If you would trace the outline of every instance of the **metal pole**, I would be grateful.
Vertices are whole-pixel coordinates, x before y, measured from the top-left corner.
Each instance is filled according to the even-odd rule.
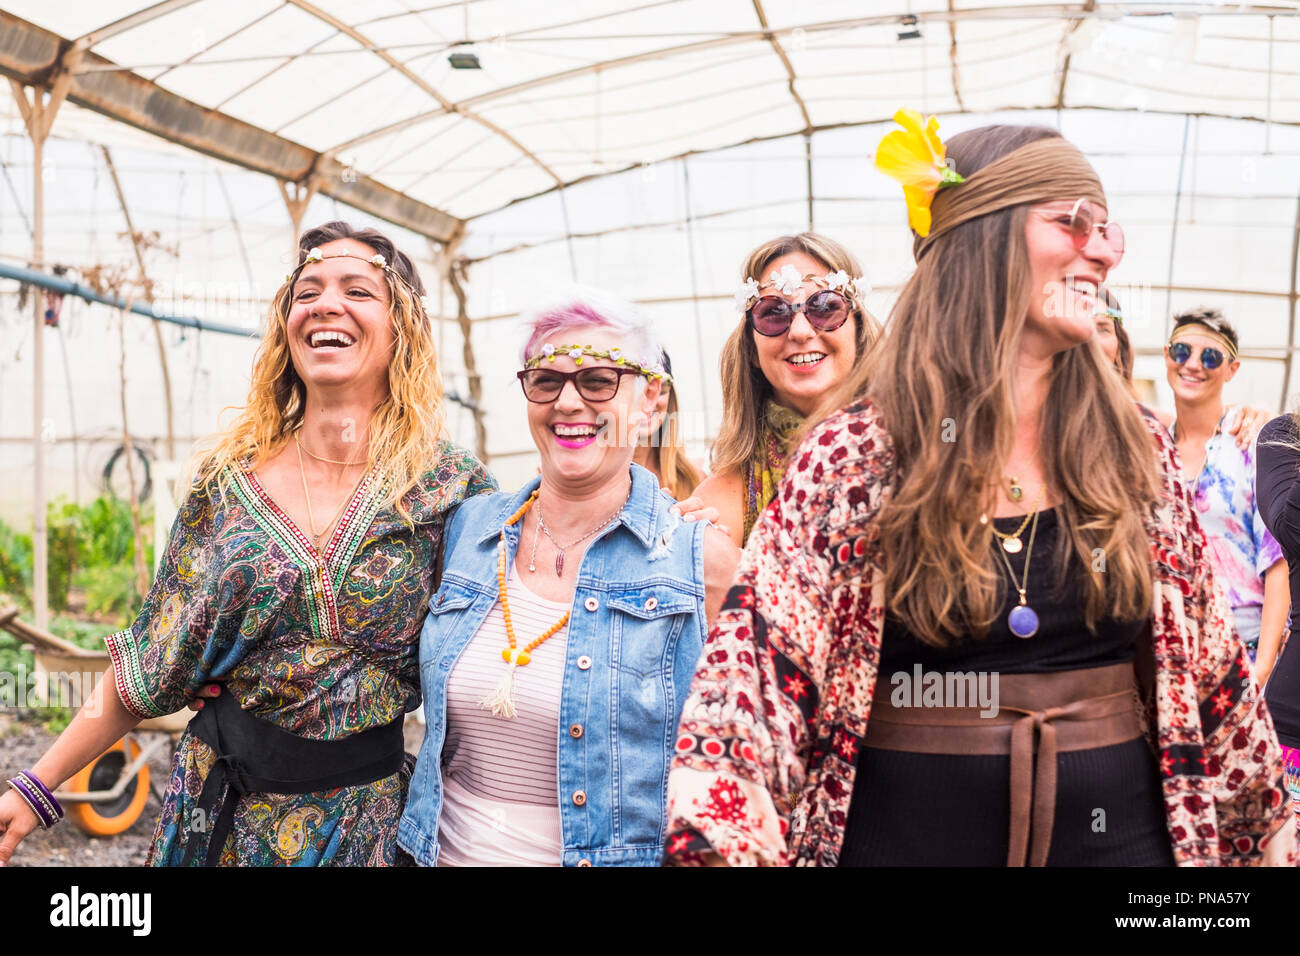
[[[1190,126],[1190,115],[1185,115],[1185,119],[1171,230],[1169,258],[1167,276],[1167,285],[1165,315],[1165,335],[1168,336],[1171,314],[1171,300],[1173,285],[1173,277],[1179,216]]]
[[[47,428],[44,399],[44,335],[43,296],[34,294],[33,403],[33,463],[34,557],[33,596],[35,626],[45,630],[48,626],[48,587],[46,501],[46,448]],[[43,163],[44,137],[38,129],[30,131],[33,144],[33,233],[32,256],[33,269],[43,269],[44,216]],[[35,89],[33,112],[38,116],[43,112],[42,91]]]

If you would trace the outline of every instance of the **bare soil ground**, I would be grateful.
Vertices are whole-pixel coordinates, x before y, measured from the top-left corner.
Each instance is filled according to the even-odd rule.
[[[151,759],[149,765],[153,781],[153,792],[139,818],[126,832],[114,837],[100,838],[88,836],[66,820],[49,831],[36,830],[20,845],[9,865],[34,867],[49,866],[124,867],[143,866],[161,808],[157,796],[163,792],[170,774],[172,743],[167,743]],[[20,770],[31,767],[55,739],[42,727],[36,712],[20,710],[0,711],[0,782]],[[417,754],[424,730],[424,726],[408,716],[405,726],[407,751]],[[140,735],[143,743],[169,735],[146,733]]]

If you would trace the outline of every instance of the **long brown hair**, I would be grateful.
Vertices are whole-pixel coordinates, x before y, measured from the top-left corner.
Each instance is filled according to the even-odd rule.
[[[412,261],[384,235],[373,228],[355,228],[345,222],[335,220],[305,232],[300,236],[297,267],[303,266],[310,249],[338,239],[353,239],[381,253],[401,278],[383,269],[395,342],[388,373],[389,396],[372,411],[369,423],[368,465],[381,462],[388,489],[383,503],[396,506],[404,518],[410,519],[399,499],[440,459],[440,442],[445,433],[442,384],[431,327],[422,302],[423,286]],[[225,469],[250,458],[255,464],[275,455],[303,423],[307,388],[292,364],[287,329],[294,284],[287,280],[275,295],[264,324],[263,337],[255,356],[247,402],[232,425],[215,438],[212,450],[200,454],[194,471],[196,488],[216,478],[221,494],[227,491]]]
[[[1117,341],[1117,349],[1115,366],[1129,387],[1130,391],[1134,391],[1133,380],[1134,352],[1122,319],[1111,314],[1110,318]],[[1100,297],[1108,309],[1121,316],[1123,315],[1122,307],[1117,298],[1109,288],[1103,286],[1100,291]]]
[[[935,238],[896,302],[889,331],[881,345],[860,360],[837,397],[841,404],[864,395],[875,401],[894,444],[897,468],[894,486],[878,517],[888,608],[922,639],[938,645],[962,633],[986,634],[1002,603],[999,570],[991,558],[992,528],[978,521],[1015,441],[1015,382],[1019,341],[1032,297],[1026,237],[1026,204],[972,219]],[[1070,549],[1095,573],[1084,575],[1085,619],[1089,629],[1106,616],[1132,621],[1149,615],[1153,595],[1148,541],[1142,519],[1161,489],[1151,438],[1134,402],[1096,348],[1074,347],[1055,355],[1040,437],[1048,482],[1061,493],[1058,569]],[[947,154],[965,177],[1025,143],[1060,134],[1041,127],[989,126],[953,136]]]
[[[720,366],[724,402],[722,423],[711,452],[711,470],[716,473],[737,469],[753,456],[762,437],[764,405],[774,392],[761,369],[753,334],[744,316],[728,338],[721,353]],[[852,278],[863,274],[857,259],[840,243],[814,232],[806,232],[795,235],[780,236],[760,245],[749,254],[741,271],[741,280],[752,276],[761,279],[771,262],[791,253],[802,253],[834,271],[843,270]],[[853,309],[856,359],[860,361],[880,335],[881,325],[859,302]]]

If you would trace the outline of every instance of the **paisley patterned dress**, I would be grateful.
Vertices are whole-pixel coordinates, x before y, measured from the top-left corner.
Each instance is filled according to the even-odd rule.
[[[205,682],[219,679],[247,712],[301,737],[331,741],[388,724],[419,703],[418,642],[446,513],[462,499],[497,487],[487,470],[468,452],[445,442],[439,462],[401,499],[415,526],[408,527],[395,507],[380,507],[386,486],[374,471],[364,477],[328,544],[320,552],[264,491],[251,471],[230,468],[224,500],[212,484],[189,495],[179,512],[156,580],[135,623],[107,639],[119,697],[130,711],[143,718],[179,711]],[[396,835],[413,760],[401,772],[366,785],[295,795],[256,793],[240,798],[233,830],[221,853],[221,865],[390,865],[398,861]],[[208,819],[196,804],[216,754],[188,731],[181,737],[148,860],[152,865],[178,865],[190,841],[201,841],[195,858],[204,860],[208,835],[220,807]]]

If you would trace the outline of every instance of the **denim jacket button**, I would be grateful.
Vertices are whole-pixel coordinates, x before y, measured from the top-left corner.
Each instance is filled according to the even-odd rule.
[[[577,663],[577,667],[582,670],[587,670],[591,668],[592,664],[592,660],[589,656],[583,655],[578,658]]]
[[[584,605],[585,609],[590,612],[594,612],[598,610],[599,606],[598,600],[594,597],[590,597],[585,600]]]
[[[584,858],[579,861],[576,865],[579,867],[590,867],[593,865],[591,860]]]
[[[435,605],[440,606],[444,603],[445,599],[445,593],[440,593],[436,599]]]
[[[585,805],[587,798],[585,791],[577,790],[572,794],[572,802],[577,806],[581,806]]]
[[[644,606],[646,611],[654,611],[657,607],[659,602],[656,597],[650,596],[645,602]]]
[[[574,739],[577,739],[582,737],[584,730],[581,724],[576,723],[570,726],[569,731],[570,736]]]

